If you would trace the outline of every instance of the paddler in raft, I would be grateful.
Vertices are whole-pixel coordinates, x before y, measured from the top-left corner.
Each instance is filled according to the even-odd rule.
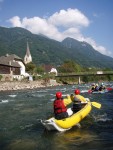
[[[75,89],[74,94],[75,92],[75,95],[71,94],[70,96],[73,103],[72,109],[73,113],[75,113],[82,109],[84,105],[85,103],[86,105],[86,99],[81,95],[80,94],[80,90],[79,89]],[[82,103],[81,104],[81,102],[82,102]],[[83,104],[83,102],[84,102],[84,103]]]
[[[68,109],[67,108],[65,104],[64,100],[62,96],[62,92],[57,92],[56,94],[56,98],[53,103],[54,111],[54,113],[55,119],[60,120],[66,118],[70,116],[74,113],[75,113],[80,110],[81,110],[84,105],[85,103],[86,105],[86,99],[82,96],[80,94],[80,90],[78,89],[76,89],[74,93],[75,93],[75,95],[73,94],[70,95],[71,100],[73,103],[73,104],[72,108]]]
[[[54,106],[54,113],[55,119],[60,120],[68,117],[69,115],[68,114],[66,104],[65,106],[64,101],[62,96],[62,92],[57,92],[56,95],[56,99],[55,99],[53,104]]]
[[[94,83],[93,82],[91,89],[91,91],[94,91],[95,89],[96,84]]]
[[[105,90],[106,88],[106,87],[102,82],[99,88],[99,91]]]

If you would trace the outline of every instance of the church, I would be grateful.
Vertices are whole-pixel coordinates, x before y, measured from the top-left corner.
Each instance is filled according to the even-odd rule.
[[[25,76],[30,76],[28,75],[30,74],[26,73],[26,69],[25,65],[33,61],[32,60],[32,59],[30,51],[28,42],[27,41],[27,46],[26,53],[24,59],[25,60],[21,60],[23,59],[14,54],[10,54],[12,55],[6,54],[5,56],[1,56],[0,59],[0,76],[1,74],[3,78],[2,79],[6,81],[7,79],[7,81],[10,80],[10,81],[14,79],[14,78],[16,79],[20,79],[20,80]]]
[[[27,48],[26,53],[24,59],[24,63],[27,64],[31,62],[32,62],[32,57],[30,51],[28,41],[27,44]]]

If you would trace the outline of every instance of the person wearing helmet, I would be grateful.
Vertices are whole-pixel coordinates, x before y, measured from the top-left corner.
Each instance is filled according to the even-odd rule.
[[[67,118],[68,117],[67,108],[64,103],[62,96],[62,93],[61,92],[57,92],[56,94],[56,98],[53,104],[54,106],[54,112],[55,118],[59,120],[62,119]]]
[[[94,91],[95,89],[95,85],[96,87],[95,83],[93,83],[91,89],[91,91]]]
[[[102,82],[99,88],[99,91],[105,90],[106,88],[104,84]]]
[[[95,91],[99,91],[99,88],[98,84],[96,84],[94,92]]]
[[[72,109],[74,113],[75,113],[80,110],[81,110],[81,109],[83,106],[81,102],[82,100],[82,102],[86,102],[86,99],[82,96],[80,95],[80,91],[81,90],[77,89],[73,92],[76,94],[72,96],[72,93],[71,95],[71,96],[70,96],[73,103]]]

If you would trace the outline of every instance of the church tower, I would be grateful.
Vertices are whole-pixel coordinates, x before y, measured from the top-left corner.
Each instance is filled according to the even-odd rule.
[[[26,64],[32,62],[32,59],[29,47],[28,42],[27,43],[27,47],[26,54],[24,58],[24,63]]]

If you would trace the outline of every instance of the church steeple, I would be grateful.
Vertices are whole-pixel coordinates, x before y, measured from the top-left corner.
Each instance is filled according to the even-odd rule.
[[[27,45],[26,54],[24,58],[24,63],[26,64],[32,62],[32,59],[29,47],[28,41],[27,40]]]

